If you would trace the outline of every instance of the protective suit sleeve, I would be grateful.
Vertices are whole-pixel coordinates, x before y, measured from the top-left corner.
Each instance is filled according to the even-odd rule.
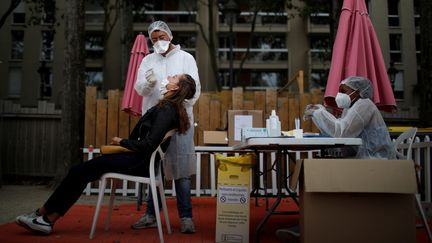
[[[147,70],[148,71],[151,67],[151,66],[149,62],[149,57],[148,59],[146,55],[142,61],[138,70],[137,77],[137,79],[135,83],[134,88],[139,95],[144,96],[151,94],[155,87],[155,82],[149,82],[146,77]]]
[[[351,107],[345,110],[341,118],[337,118],[330,113],[324,108],[317,109],[312,115],[312,119],[315,124],[324,134],[334,137],[358,137],[361,132],[362,132],[369,121],[371,117],[370,107],[368,102],[363,102],[361,98]]]

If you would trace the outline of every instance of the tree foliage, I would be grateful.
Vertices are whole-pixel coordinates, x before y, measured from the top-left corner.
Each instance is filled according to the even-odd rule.
[[[48,24],[47,27],[54,29],[54,27],[59,25],[58,18],[57,20],[56,13],[57,9],[55,0],[11,0],[9,6],[1,16],[0,19],[0,28],[3,26],[6,20],[13,12],[19,5],[21,3],[25,3],[28,9],[30,14],[27,18],[26,25],[33,26],[42,24]]]
[[[280,13],[282,14],[284,11],[284,1],[266,0],[267,1],[259,0],[255,0],[249,1],[243,0],[239,0],[239,4],[247,7],[252,13],[251,28],[249,34],[249,41],[247,46],[245,55],[242,58],[240,62],[238,71],[238,75],[236,75],[236,81],[235,83],[239,84],[240,77],[243,70],[244,63],[248,60],[250,52],[250,48],[252,47],[254,39],[255,34],[255,30],[257,22],[258,12],[272,12],[277,14]]]
[[[293,0],[288,0],[288,8],[297,10],[301,18],[306,18],[313,14],[322,13],[329,13],[329,20],[328,18],[330,29],[330,42],[331,46],[333,45],[336,33],[338,27],[338,23],[340,14],[341,7],[342,9],[343,0],[298,0],[304,3],[300,5],[293,4]]]
[[[10,0],[10,3],[8,7],[5,11],[1,16],[0,19],[0,29],[3,26],[6,20],[9,16],[14,10],[21,2],[21,0]]]

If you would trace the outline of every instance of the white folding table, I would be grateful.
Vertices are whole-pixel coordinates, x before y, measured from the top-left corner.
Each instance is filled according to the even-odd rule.
[[[350,146],[358,146],[362,144],[362,140],[359,138],[342,138],[320,137],[310,137],[298,138],[281,136],[279,137],[255,137],[249,138],[239,144],[233,146],[233,150],[252,150],[256,152],[276,152],[276,159],[274,163],[276,167],[277,187],[277,194],[276,199],[267,211],[264,217],[258,225],[255,234],[255,242],[259,243],[260,231],[271,215],[276,214],[298,214],[298,211],[285,211],[283,212],[275,210],[280,203],[281,199],[286,196],[282,192],[283,187],[286,187],[289,195],[295,202],[298,206],[298,202],[296,197],[284,184],[284,178],[285,178],[283,166],[286,165],[286,156],[288,155],[288,151],[299,151],[323,149]],[[255,175],[264,172],[255,171]],[[276,168],[273,165],[272,168]]]

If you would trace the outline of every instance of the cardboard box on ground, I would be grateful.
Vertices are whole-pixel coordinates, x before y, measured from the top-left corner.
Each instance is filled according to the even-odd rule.
[[[384,242],[403,243],[416,241],[415,193],[417,192],[417,184],[413,162],[408,160],[365,160],[343,159],[306,159],[297,161],[294,173],[290,182],[291,189],[295,190],[299,180],[300,206],[300,227],[301,241],[305,243],[340,243],[365,243],[380,243]]]
[[[263,111],[259,110],[228,110],[228,145],[231,146],[235,145],[241,142],[241,129],[247,127],[259,127],[259,128],[263,127]]]

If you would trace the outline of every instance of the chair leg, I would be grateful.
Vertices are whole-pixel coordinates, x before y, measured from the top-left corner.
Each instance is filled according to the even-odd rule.
[[[115,193],[118,185],[118,181],[120,180],[115,179],[111,179],[112,181],[110,196],[109,202],[107,210],[107,217],[105,223],[105,227],[104,227],[107,232],[109,229],[110,222],[112,214],[113,204],[114,206]]]
[[[167,231],[168,234],[171,234],[171,230],[169,217],[168,212],[165,195],[163,186],[162,184],[158,186],[160,198],[161,198],[162,208],[164,215],[166,223]]]
[[[429,241],[431,241],[432,243],[432,237],[431,233],[426,217],[424,213],[423,208],[420,201],[419,195],[417,195],[415,196],[418,209],[423,222],[423,226],[424,226],[428,235]]]
[[[91,229],[89,237],[89,239],[93,239],[99,214],[103,198],[106,185],[106,180],[104,179],[103,178],[100,182],[99,188],[99,192],[96,206],[94,215]]]
[[[141,183],[136,183],[136,185],[138,188],[137,203],[137,211],[140,211],[140,206],[142,205],[143,191],[143,184]]]
[[[158,201],[156,185],[153,182],[151,186],[151,187],[153,198],[154,207],[156,220],[157,221],[158,231],[160,239],[160,242],[163,243],[164,241],[163,233],[162,228],[161,219],[159,211],[159,205]]]

